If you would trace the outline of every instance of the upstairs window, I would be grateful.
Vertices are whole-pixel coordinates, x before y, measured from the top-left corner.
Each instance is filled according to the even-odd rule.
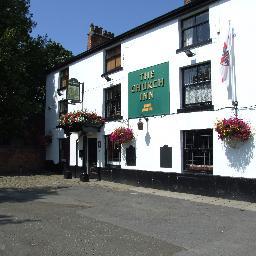
[[[209,62],[198,65],[196,65],[182,69],[182,80],[183,100],[182,98],[183,104],[182,108],[188,108],[207,107],[211,107],[212,105],[211,79],[211,66],[210,62]]]
[[[105,89],[105,118],[110,120],[111,119],[116,119],[121,118],[121,84]]]
[[[67,88],[68,84],[69,76],[69,68],[66,68],[60,71],[60,80],[59,89],[63,89]]]
[[[182,36],[182,47],[185,47],[194,45],[206,42],[210,39],[209,15],[209,14],[208,10],[205,12],[201,13],[182,20],[181,24]]]
[[[63,101],[59,101],[59,116],[63,115],[64,114],[68,113],[68,101],[66,100],[61,100]]]
[[[105,68],[106,72],[110,72],[115,70],[121,67],[121,45],[119,45],[115,47],[108,50],[106,50],[105,63]]]

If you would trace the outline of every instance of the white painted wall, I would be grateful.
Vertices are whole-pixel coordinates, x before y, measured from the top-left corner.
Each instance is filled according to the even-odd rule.
[[[250,45],[255,42],[254,26],[256,22],[252,19],[256,5],[253,0],[244,1],[238,0],[223,0],[211,5],[209,10],[210,28],[212,43],[192,50],[196,55],[190,59],[183,53],[175,53],[179,46],[179,20],[174,20],[128,39],[122,43],[122,71],[110,75],[112,81],[108,82],[100,76],[104,71],[104,53],[101,51],[69,66],[70,78],[74,77],[85,84],[84,102],[82,106],[90,111],[95,111],[100,115],[104,115],[104,104],[103,89],[121,83],[122,101],[121,109],[124,122],[107,122],[100,133],[91,135],[101,141],[101,148],[98,148],[98,166],[104,166],[104,135],[109,135],[116,127],[125,126],[128,121],[128,73],[136,70],[169,61],[170,99],[170,115],[163,117],[149,117],[148,128],[144,119],[144,130],[140,132],[137,128],[138,119],[129,119],[129,126],[134,130],[136,139],[133,143],[136,147],[137,163],[136,167],[128,167],[125,163],[125,145],[122,151],[121,167],[128,169],[138,169],[152,171],[175,172],[182,172],[182,149],[181,134],[183,130],[213,128],[217,119],[233,115],[232,110],[225,107],[232,107],[232,101],[228,96],[228,90],[226,85],[221,83],[220,68],[220,60],[223,44],[227,34],[229,19],[236,33],[235,41],[236,73],[237,96],[240,107],[247,107],[256,105],[254,94],[255,90],[252,76],[254,72],[254,49]],[[180,68],[205,61],[211,61],[212,77],[212,100],[215,111],[184,113],[177,114],[177,109],[181,108],[181,83]],[[241,177],[256,178],[255,168],[256,164],[254,140],[243,144],[237,149],[227,148],[217,137],[214,131],[213,147],[214,163],[214,175]],[[51,130],[54,138],[52,145],[47,148],[47,159],[51,159],[58,163],[58,146],[57,139],[64,136],[63,132],[55,129],[58,114],[57,103],[61,97],[56,94],[59,69],[56,72],[48,75],[47,81],[46,125],[46,131]],[[166,145],[172,147],[173,168],[160,168],[160,147]],[[255,110],[239,110],[239,116],[251,123],[252,127],[256,127]],[[70,164],[74,164],[75,154],[73,144],[74,140],[72,136]],[[81,104],[77,106],[70,106],[70,111],[82,108]],[[55,105],[52,110],[47,109],[49,105]],[[79,165],[83,164],[79,159]]]

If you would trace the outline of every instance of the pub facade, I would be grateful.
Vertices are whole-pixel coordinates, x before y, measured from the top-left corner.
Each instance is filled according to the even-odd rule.
[[[254,57],[248,58],[253,52],[247,47],[248,39],[252,40],[247,18],[253,15],[253,2],[244,3],[238,0],[191,0],[183,6],[118,36],[91,24],[88,36],[88,47],[86,51],[50,71],[47,76],[45,120],[45,129],[46,135],[52,136],[52,142],[46,147],[46,159],[56,164],[65,163],[68,169],[79,173],[82,169],[89,173],[92,168],[100,168],[103,176],[121,179],[133,179],[139,184],[148,179],[152,182],[163,179],[178,179],[184,177],[226,177],[252,179],[256,178],[255,166],[256,162],[253,130],[256,127],[254,89],[251,79],[248,75],[254,72],[252,62]],[[250,133],[247,138],[243,137],[227,135],[228,127],[219,126],[235,120],[246,125]],[[122,140],[117,136],[127,136],[131,138]],[[125,132],[133,134],[128,136]]]

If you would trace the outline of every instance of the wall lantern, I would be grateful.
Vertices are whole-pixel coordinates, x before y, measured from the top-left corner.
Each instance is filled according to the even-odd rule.
[[[140,118],[138,124],[137,122],[138,130],[143,130],[143,125],[144,125],[141,119]],[[145,121],[148,122],[148,118],[147,117],[145,118],[144,116]]]
[[[185,50],[184,51],[187,56],[187,57],[191,57],[195,56],[195,52],[194,54],[191,50],[187,49]]]
[[[111,81],[111,78],[107,75],[109,74],[105,73],[101,75],[101,77],[105,78],[107,82]]]

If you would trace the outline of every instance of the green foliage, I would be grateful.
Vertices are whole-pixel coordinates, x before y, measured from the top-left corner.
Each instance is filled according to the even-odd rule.
[[[71,52],[66,50],[59,44],[47,38],[46,36],[42,37],[33,38],[30,34],[35,24],[32,19],[32,15],[29,11],[29,0],[1,0],[0,7],[0,143],[2,138],[17,136],[26,137],[32,131],[31,126],[36,124],[31,124],[31,120],[37,120],[39,116],[43,116],[44,111],[45,93],[45,85],[46,71],[58,64],[65,61],[72,56]]]

